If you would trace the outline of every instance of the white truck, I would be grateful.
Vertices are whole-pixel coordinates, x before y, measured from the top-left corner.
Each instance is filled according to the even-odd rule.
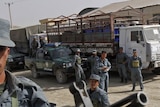
[[[116,55],[118,51],[118,47],[122,47],[124,48],[124,52],[130,57],[133,53],[133,49],[136,49],[138,53],[139,56],[141,56],[143,64],[143,69],[151,70],[155,72],[155,73],[159,73],[160,63],[160,25],[136,25],[132,26],[120,27],[117,29],[116,27],[114,30],[114,40],[109,40],[105,43],[106,42],[102,42],[99,40],[105,39],[103,40],[110,38],[109,35],[109,33],[103,32],[96,33],[94,32],[89,34],[93,35],[90,37],[96,37],[91,39],[95,41],[89,43],[85,41],[88,37],[88,35],[84,33],[83,38],[84,36],[84,39],[78,47],[75,47],[78,45],[73,46],[74,49],[79,48],[81,48],[82,52],[84,49],[84,52],[91,52],[91,50],[96,49],[100,52],[102,51],[100,50],[105,50],[109,53],[108,56],[108,57],[112,64],[112,70],[117,70],[115,69],[114,68]],[[109,44],[112,46],[108,46],[107,48],[107,44]],[[71,44],[69,43],[65,43],[69,45]],[[95,44],[94,46],[89,44]],[[62,35],[61,37],[66,37]],[[74,41],[71,42],[74,43]],[[106,36],[104,35],[107,34]],[[100,36],[103,35],[105,36]]]
[[[143,64],[143,69],[150,69],[154,71],[156,73],[158,73],[160,66],[160,25],[140,25],[136,26],[132,26],[124,27],[120,28],[119,45],[119,46],[124,48],[124,52],[129,56],[133,55],[132,54],[132,50],[135,49],[137,50],[139,56],[141,56]]]

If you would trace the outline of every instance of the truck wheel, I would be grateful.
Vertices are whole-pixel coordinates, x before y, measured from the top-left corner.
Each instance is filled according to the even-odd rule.
[[[56,78],[58,83],[63,83],[67,82],[67,74],[66,76],[63,72],[63,69],[58,69],[56,72]]]
[[[153,73],[157,75],[160,75],[160,69],[159,69],[152,70]]]
[[[33,78],[37,78],[41,75],[38,73],[37,72],[36,66],[32,66],[31,69],[32,74]]]

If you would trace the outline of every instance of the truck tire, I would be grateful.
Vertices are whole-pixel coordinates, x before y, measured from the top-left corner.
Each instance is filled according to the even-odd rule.
[[[63,69],[58,69],[56,72],[56,78],[57,82],[63,84],[61,83],[66,83],[67,81],[67,74],[66,76],[63,72]]]
[[[33,78],[37,78],[41,75],[38,73],[37,74],[37,70],[35,65],[34,64],[31,68],[32,76]]]
[[[160,75],[160,69],[159,69],[152,70],[153,73],[157,75]]]

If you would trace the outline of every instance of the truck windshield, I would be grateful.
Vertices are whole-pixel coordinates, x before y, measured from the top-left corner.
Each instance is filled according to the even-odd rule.
[[[72,51],[68,48],[61,48],[54,50],[51,52],[51,56],[53,59],[57,58],[66,57],[70,55],[71,53],[72,55]]]
[[[153,40],[160,41],[160,28],[148,28],[150,29],[145,29],[144,32],[146,36],[146,39],[149,40]]]
[[[10,48],[10,54],[12,55],[17,54],[16,50],[14,48]]]

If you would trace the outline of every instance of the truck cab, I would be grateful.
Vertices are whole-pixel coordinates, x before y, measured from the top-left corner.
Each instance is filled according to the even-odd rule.
[[[160,67],[160,25],[139,25],[135,26],[131,26],[125,27],[120,28],[119,45],[119,46],[124,48],[124,52],[129,56],[132,56],[133,49],[136,49],[138,53],[139,56],[141,57],[143,65],[143,69],[147,69],[151,68],[151,70],[152,70],[156,69]]]

